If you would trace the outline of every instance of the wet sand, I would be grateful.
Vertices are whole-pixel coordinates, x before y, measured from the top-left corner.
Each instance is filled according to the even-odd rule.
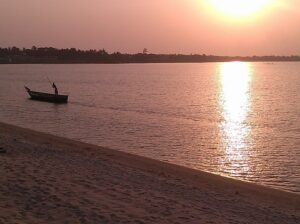
[[[8,151],[0,154],[0,223],[6,224],[15,223],[96,223],[213,223],[300,223],[300,195],[272,189],[211,174],[113,150],[79,142],[34,131],[0,123],[0,147]]]

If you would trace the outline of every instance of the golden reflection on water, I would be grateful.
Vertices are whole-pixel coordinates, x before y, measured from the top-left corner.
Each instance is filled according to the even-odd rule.
[[[219,100],[222,119],[220,126],[222,147],[225,151],[221,162],[222,170],[233,176],[240,176],[241,174],[245,175],[249,169],[249,165],[248,162],[250,141],[249,137],[250,131],[250,127],[247,123],[247,118],[250,108],[250,100],[249,87],[251,80],[252,72],[250,63],[241,62],[222,63],[219,68],[220,94]]]

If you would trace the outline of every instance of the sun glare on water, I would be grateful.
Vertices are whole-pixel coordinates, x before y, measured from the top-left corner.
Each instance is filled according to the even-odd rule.
[[[220,164],[223,164],[222,169],[234,176],[237,176],[244,172],[248,172],[249,166],[244,162],[248,160],[248,154],[250,154],[251,144],[250,134],[251,132],[251,127],[247,121],[251,106],[250,86],[252,74],[251,64],[244,62],[229,62],[220,64],[219,70],[220,92],[220,109],[223,119],[224,120],[220,123],[220,127],[223,145],[225,146],[225,156],[221,159]]]
[[[265,9],[269,6],[271,6],[274,1],[276,0],[211,0],[210,3],[212,8],[222,14],[228,17],[242,18],[249,17],[263,11]]]

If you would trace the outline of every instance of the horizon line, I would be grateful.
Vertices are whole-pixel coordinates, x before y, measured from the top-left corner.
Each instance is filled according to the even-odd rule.
[[[16,48],[22,51],[25,50],[34,50],[34,48],[37,50],[45,49],[66,50],[71,50],[73,49],[77,51],[86,51],[84,52],[93,51],[104,51],[108,54],[115,54],[119,53],[123,55],[135,55],[139,54],[152,55],[172,55],[193,56],[201,56],[228,57],[233,58],[237,57],[242,58],[247,58],[252,57],[250,58],[261,57],[300,57],[300,54],[288,54],[290,55],[282,54],[269,54],[251,55],[247,55],[243,56],[239,55],[222,55],[203,53],[160,53],[148,52],[148,48],[144,48],[143,51],[134,53],[130,53],[118,51],[109,52],[103,48],[81,48],[71,47],[61,48],[49,46],[42,46],[38,47],[34,44],[31,48],[25,47],[10,46],[6,47],[1,47],[0,45],[0,49],[11,49]]]

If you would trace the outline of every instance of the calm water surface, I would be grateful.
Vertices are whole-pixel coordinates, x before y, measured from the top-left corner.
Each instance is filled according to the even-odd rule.
[[[249,63],[233,62],[227,63],[182,64],[138,64],[116,65],[0,65],[0,121],[5,122],[78,140],[178,164],[289,191],[300,193],[300,63]],[[57,105],[29,100],[24,88],[24,84],[34,90],[52,92],[47,76],[56,83],[61,93],[70,93],[69,104]]]

